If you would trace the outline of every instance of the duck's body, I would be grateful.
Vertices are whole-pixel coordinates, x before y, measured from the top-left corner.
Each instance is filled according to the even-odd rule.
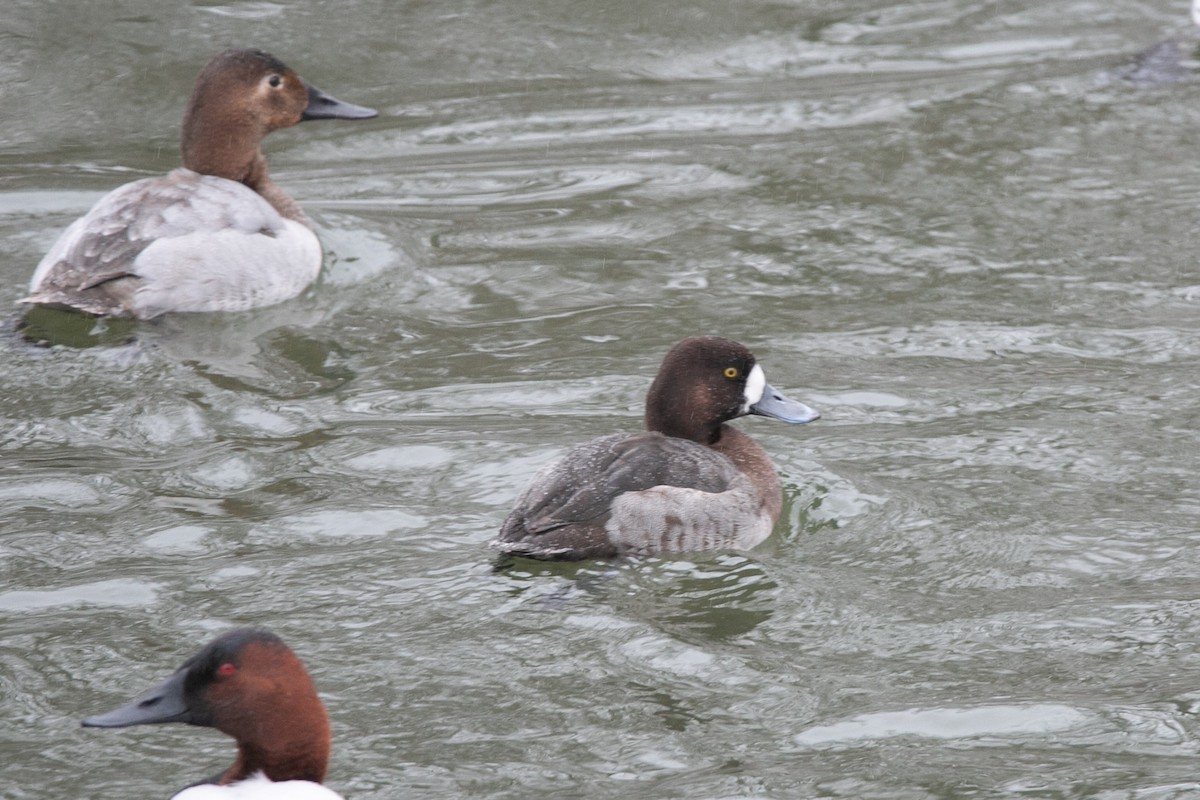
[[[174,311],[235,311],[273,304],[297,295],[318,276],[323,258],[319,242],[300,206],[270,180],[259,144],[269,132],[307,119],[328,118],[360,119],[376,116],[373,110],[337,101],[312,87],[275,58],[259,50],[229,50],[215,57],[198,76],[184,118],[182,142],[183,166],[165,176],[129,183],[104,196],[87,214],[68,227],[35,269],[26,303],[64,307],[95,315],[146,319]]]
[[[751,437],[724,423],[740,415],[758,414],[797,424],[819,418],[816,411],[779,395],[767,383],[752,355],[738,343],[715,337],[699,337],[682,341],[667,355],[647,397],[646,433],[603,436],[572,449],[562,459],[539,472],[517,501],[492,546],[508,554],[545,559],[575,559],[699,550],[752,548],[768,537],[781,511],[782,497],[777,474],[764,450]]]
[[[570,450],[562,459],[538,474],[516,503],[516,508],[506,520],[496,546],[507,553],[545,558],[581,558],[661,552],[719,549],[748,549],[760,543],[770,533],[781,506],[781,493],[774,472],[758,471],[758,482],[736,468],[729,458],[715,450],[691,441],[648,432],[634,435],[614,434],[593,440]],[[724,441],[749,438],[730,427],[721,435]]]
[[[209,781],[191,786],[174,795],[174,800],[284,800],[338,800],[341,796],[323,786],[330,748],[330,729],[325,710],[303,665],[278,636],[261,629],[246,628],[228,632],[209,643],[160,684],[121,708],[83,720],[84,727],[117,727],[174,722],[216,728],[237,740],[237,757],[234,764]]]
[[[259,194],[240,182],[198,173],[181,167],[162,177],[150,178],[124,185],[101,199],[88,213],[70,226],[41,261],[31,281],[31,295],[25,302],[69,307],[89,314],[147,319],[169,312],[237,311],[276,303],[296,296],[317,277],[323,257],[318,239],[304,221],[286,218]]]

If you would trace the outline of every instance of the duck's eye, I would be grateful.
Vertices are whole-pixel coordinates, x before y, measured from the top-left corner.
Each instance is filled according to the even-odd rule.
[[[724,376],[728,379],[736,379],[739,375],[739,370],[735,367],[727,367],[724,371]]]
[[[278,88],[282,83],[282,78],[278,75],[271,75],[268,80],[268,84],[273,88]]]
[[[217,670],[217,674],[221,676],[228,676],[233,675],[236,671],[236,666],[230,662],[225,662],[220,665]]]

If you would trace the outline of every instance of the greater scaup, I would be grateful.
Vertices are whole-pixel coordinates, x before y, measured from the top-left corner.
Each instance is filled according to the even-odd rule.
[[[492,546],[507,554],[543,559],[580,559],[661,552],[754,547],[768,536],[781,512],[782,494],[776,472],[764,450],[751,438],[726,422],[753,413],[799,425],[820,418],[817,411],[782,396],[767,383],[761,366],[743,345],[721,337],[696,337],[683,340],[668,352],[647,394],[645,413],[646,433],[603,436],[570,450],[562,459],[539,472],[518,499]]]

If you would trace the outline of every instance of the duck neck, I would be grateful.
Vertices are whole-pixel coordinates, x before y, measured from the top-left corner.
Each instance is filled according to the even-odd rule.
[[[269,203],[284,217],[301,223],[311,228],[311,224],[307,217],[296,201],[292,198],[270,179],[267,169],[265,157],[259,150],[245,177],[240,181],[255,191]]]
[[[256,161],[263,158],[258,144],[267,132],[251,118],[239,114],[234,118],[222,118],[222,124],[216,125],[208,121],[210,116],[206,108],[207,94],[198,93],[193,96],[185,112],[181,134],[182,165],[196,172],[243,182],[252,170]]]
[[[262,731],[263,737],[272,741],[270,746],[255,742],[239,741],[237,759],[220,777],[217,783],[223,785],[234,783],[261,772],[272,781],[301,780],[322,783],[326,773],[330,748],[330,735],[328,723],[322,716],[320,721],[297,721],[278,731]]]
[[[182,161],[184,167],[200,174],[211,175],[242,183],[260,195],[284,217],[311,227],[307,217],[297,203],[270,179],[265,158],[258,144],[263,135],[255,130],[252,135],[237,135],[236,130],[239,126],[230,126],[230,132],[222,131],[219,135],[194,121],[199,115],[190,109],[185,119],[181,141]]]
[[[723,425],[719,422],[706,422],[706,415],[700,412],[705,409],[706,397],[683,393],[668,394],[663,392],[656,392],[653,385],[646,402],[644,418],[645,426],[648,431],[657,432],[667,436],[691,440],[703,445],[711,446],[720,438]]]

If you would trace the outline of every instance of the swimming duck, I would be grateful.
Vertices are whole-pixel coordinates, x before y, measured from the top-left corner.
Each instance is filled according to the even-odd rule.
[[[208,781],[187,788],[174,795],[172,800],[209,800],[241,798],[248,800],[341,800],[341,796],[320,784],[326,773],[330,744],[330,730],[326,712],[302,663],[277,635],[263,629],[243,628],[223,634],[205,646],[163,682],[118,709],[82,720],[83,726],[109,728],[158,723],[178,722],[215,728],[237,739],[238,756],[233,765]]]
[[[268,133],[314,118],[365,119],[378,115],[375,110],[339,101],[314,88],[272,55],[258,49],[231,49],[214,56],[198,75],[184,114],[181,143],[183,165],[164,176],[140,180],[115,189],[64,231],[36,268],[25,303],[69,308],[92,315],[148,319],[170,311],[232,311],[273,304],[296,296],[318,276],[322,261],[322,249],[307,217],[294,200],[270,180],[260,144]]]
[[[726,422],[752,413],[799,425],[819,419],[819,412],[781,395],[767,383],[762,367],[742,344],[720,337],[695,337],[683,340],[668,352],[647,394],[644,433],[607,435],[573,448],[559,461],[541,470],[520,496],[492,546],[506,554],[543,559],[585,559],[675,551],[752,548],[768,537],[781,511],[782,495],[777,474],[762,446]]]

